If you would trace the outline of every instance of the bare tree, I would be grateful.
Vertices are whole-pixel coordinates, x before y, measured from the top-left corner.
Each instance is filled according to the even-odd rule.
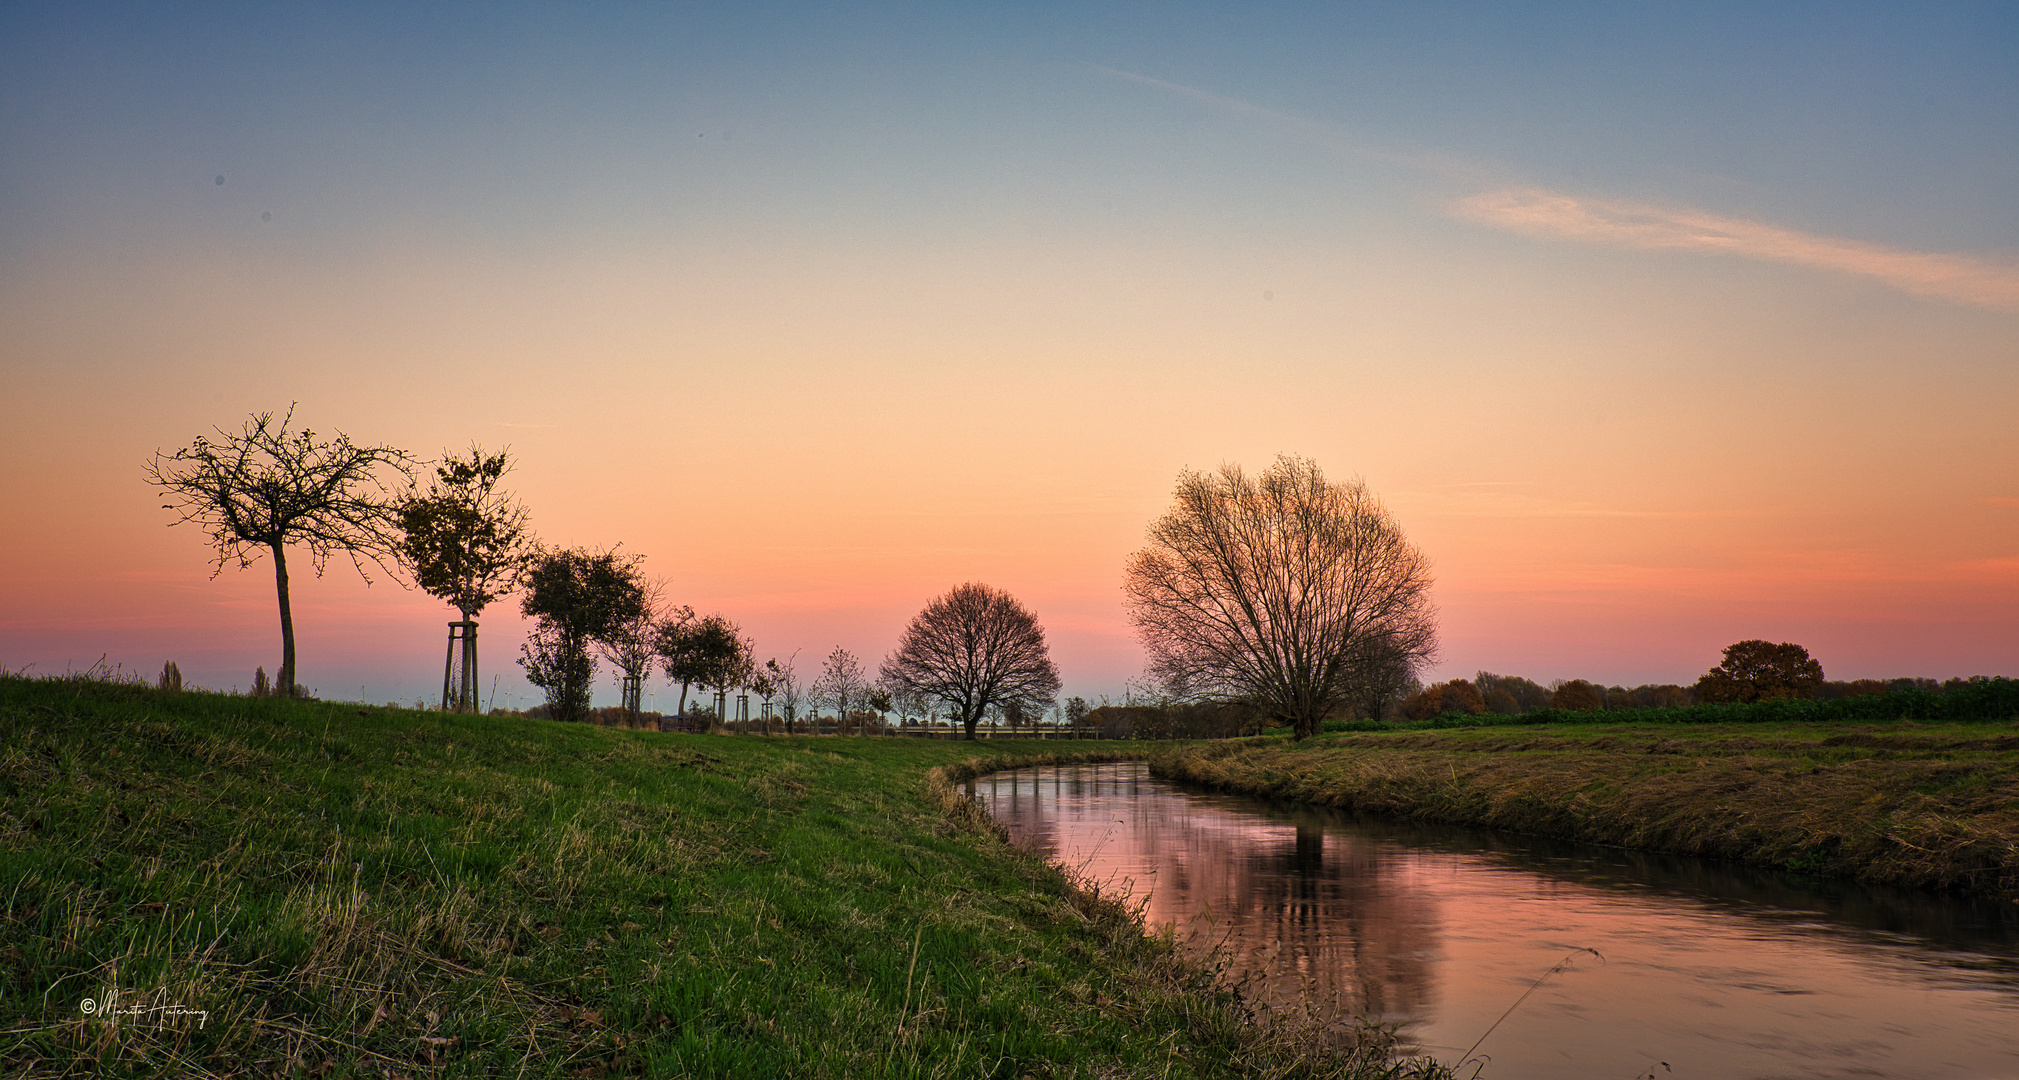
[[[900,716],[902,726],[909,726],[913,719],[925,717],[929,711],[931,703],[930,699],[919,694],[910,687],[900,683],[893,683],[880,678],[880,690],[887,694],[895,710]]]
[[[776,657],[766,661],[765,670],[780,703],[786,733],[792,735],[799,705],[804,699],[804,690],[795,670],[796,651],[782,663]]]
[[[884,662],[880,672],[886,684],[944,703],[971,741],[977,725],[991,707],[1017,703],[1021,709],[1052,700],[1061,683],[1036,616],[1008,593],[977,582],[958,586],[927,605],[904,630],[897,647]]]
[[[855,656],[844,648],[837,646],[826,659],[822,673],[812,687],[812,700],[816,707],[831,706],[837,711],[837,735],[844,729],[850,708],[861,703],[868,687],[863,668]]]
[[[1332,483],[1308,460],[1286,456],[1253,479],[1231,464],[1213,474],[1181,473],[1172,510],[1149,527],[1150,546],[1129,558],[1123,583],[1132,621],[1160,677],[1209,695],[1243,699],[1303,737],[1317,733],[1321,721],[1365,689],[1368,665],[1399,662],[1414,670],[1435,655],[1436,631],[1428,561],[1362,482]]]
[[[499,482],[511,468],[508,450],[490,454],[473,444],[465,457],[445,453],[426,492],[413,488],[395,504],[402,537],[397,553],[419,588],[455,606],[461,614],[461,622],[451,626],[451,650],[445,675],[443,708],[473,712],[477,707],[478,672],[475,618],[489,603],[511,592],[533,546],[526,505],[499,490]],[[453,646],[459,640],[463,647],[459,686],[452,687],[456,666]]]
[[[164,491],[170,501],[163,506],[181,515],[171,524],[193,523],[205,530],[218,553],[213,578],[232,560],[247,568],[265,551],[274,561],[283,650],[274,692],[292,697],[296,692],[296,647],[285,550],[292,543],[307,546],[316,575],[320,578],[331,554],[342,551],[368,584],[365,560],[386,569],[400,538],[391,497],[381,473],[387,469],[407,479],[415,462],[409,453],[387,446],[358,446],[340,431],[325,441],[307,429],[289,432],[294,406],[276,422],[272,413],[254,413],[236,434],[217,429],[218,442],[203,436],[169,456],[157,451],[144,466],[148,482]]]

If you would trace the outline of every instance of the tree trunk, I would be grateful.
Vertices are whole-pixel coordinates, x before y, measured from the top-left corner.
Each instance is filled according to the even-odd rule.
[[[972,742],[975,738],[981,710],[972,710],[963,712],[962,720],[965,730],[965,739]]]
[[[277,676],[276,693],[285,697],[294,696],[296,651],[292,623],[288,579],[283,543],[276,542],[270,545],[275,565],[279,611],[283,641],[283,660]]]
[[[467,704],[459,704],[458,711],[475,713],[482,711],[479,690],[477,651],[477,627],[470,611],[461,611],[462,618],[466,625],[464,629],[465,634],[463,664],[463,690]]]

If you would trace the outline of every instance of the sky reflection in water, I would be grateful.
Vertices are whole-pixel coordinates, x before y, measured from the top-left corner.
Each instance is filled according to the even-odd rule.
[[[1596,949],[1542,985],[1482,1046],[1489,1079],[1675,1077],[2019,1077],[2019,911],[2000,905],[1797,879],[1753,869],[1463,830],[1383,823],[1176,790],[1150,778],[1140,763],[1019,770],[977,780],[974,789],[1020,844],[1095,880],[1133,889],[1152,924],[1173,924],[1198,947],[1222,943],[1232,972],[1255,979],[1264,997],[1281,1006],[1311,995],[1327,1010],[1395,1020],[1423,1050],[1453,1061],[1542,973],[1578,948]]]

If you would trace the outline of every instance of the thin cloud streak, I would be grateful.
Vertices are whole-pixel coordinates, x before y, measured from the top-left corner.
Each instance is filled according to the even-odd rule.
[[[1965,256],[1898,250],[1852,240],[1814,235],[1692,208],[1586,198],[1533,188],[1490,191],[1461,200],[1455,205],[1458,217],[1525,235],[1647,250],[1680,250],[1739,256],[1873,278],[1909,293],[2000,310],[2019,310],[2019,268]]]
[[[1814,235],[1689,207],[1665,207],[1629,201],[1579,197],[1531,187],[1490,190],[1458,201],[1453,208],[1460,219],[1529,236],[1647,250],[1681,250],[1737,256],[1871,278],[1908,293],[2002,311],[2019,311],[2019,267],[1963,255],[1899,250],[1853,240]],[[1491,170],[1452,156],[1385,149],[1346,136],[1333,126],[1173,82],[1097,65],[1088,65],[1095,71],[1161,90],[1296,133],[1339,150],[1456,179],[1492,184]]]
[[[1344,152],[1440,175],[1480,183],[1494,183],[1496,173],[1475,163],[1451,156],[1425,152],[1399,151],[1374,145],[1347,135],[1334,125],[1301,117],[1185,85],[1099,65],[1087,65],[1090,70],[1171,93],[1228,112],[1296,133],[1319,144]],[[1504,171],[1497,174],[1502,179],[1506,175]]]

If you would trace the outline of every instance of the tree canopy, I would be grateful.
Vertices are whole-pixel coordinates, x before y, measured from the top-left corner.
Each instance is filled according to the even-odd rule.
[[[558,720],[580,720],[587,711],[596,664],[589,647],[647,610],[648,594],[636,556],[577,548],[542,550],[530,559],[522,577],[522,613],[538,621],[522,648],[520,662],[530,681],[545,692],[551,716]]]
[[[722,689],[733,684],[749,662],[751,645],[740,634],[740,627],[722,615],[697,617],[691,608],[681,607],[662,619],[655,643],[655,649],[667,677],[681,686],[679,712],[684,715],[687,694],[692,685]]]
[[[971,740],[979,722],[990,707],[1016,708],[1020,714],[1040,713],[1056,698],[1061,682],[1036,615],[1007,592],[979,583],[966,583],[929,603],[906,627],[895,650],[883,662],[880,673],[885,685],[943,703]]]
[[[1149,526],[1150,545],[1129,558],[1123,583],[1130,615],[1157,676],[1206,696],[1244,699],[1303,738],[1315,734],[1326,716],[1349,707],[1383,665],[1417,669],[1436,653],[1436,631],[1428,560],[1405,536],[1395,519],[1360,482],[1330,483],[1314,462],[1285,455],[1255,478],[1230,463],[1215,473],[1182,472],[1171,511]]]
[[[489,603],[511,591],[532,545],[526,505],[498,489],[501,480],[510,470],[509,450],[489,454],[473,444],[465,456],[444,455],[427,490],[412,489],[395,504],[400,532],[399,555],[419,588],[455,606],[465,620],[474,619]]]
[[[1790,643],[1772,643],[1756,638],[1733,643],[1724,649],[1722,662],[1701,677],[1696,686],[1698,700],[1705,702],[1748,702],[1786,698],[1814,698],[1825,681],[1820,662],[1811,658],[1805,647]]]

